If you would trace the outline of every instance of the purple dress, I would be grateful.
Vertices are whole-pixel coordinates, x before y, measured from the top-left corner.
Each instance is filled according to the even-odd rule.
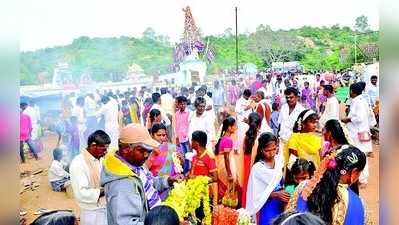
[[[312,108],[314,108],[315,104],[315,102],[313,98],[311,89],[309,88],[304,88],[303,90],[302,88],[301,98],[302,102],[306,107],[307,109]]]

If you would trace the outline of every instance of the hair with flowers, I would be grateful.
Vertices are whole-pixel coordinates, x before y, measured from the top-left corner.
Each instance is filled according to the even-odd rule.
[[[307,182],[301,193],[301,197],[306,200],[310,212],[317,213],[325,221],[330,225],[332,222],[332,210],[339,199],[337,189],[343,175],[354,170],[361,171],[363,170],[366,162],[366,155],[354,146],[347,145],[342,147],[341,150],[333,152],[325,157],[322,161],[319,167],[315,172],[314,176]]]

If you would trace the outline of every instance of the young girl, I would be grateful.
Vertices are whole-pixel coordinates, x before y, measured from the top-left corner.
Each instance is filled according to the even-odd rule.
[[[149,113],[149,115],[147,119],[146,126],[150,133],[151,133],[151,129],[153,125],[153,124],[157,123],[161,123],[162,121],[161,114],[160,110],[156,109],[152,109]]]
[[[290,196],[284,189],[282,166],[282,162],[279,160],[275,160],[278,144],[276,136],[270,133],[262,133],[258,140],[258,145],[255,163],[252,168],[249,178],[246,209],[250,215],[254,215],[258,213],[257,222],[258,225],[267,225],[271,223],[274,218],[283,213],[285,204],[289,201]]]
[[[237,128],[236,121],[233,117],[227,117],[223,122],[221,134],[219,139],[215,147],[216,162],[218,170],[218,189],[220,197],[224,196],[225,191],[226,191],[228,186],[234,184],[234,180],[237,178],[233,174],[231,163],[232,163],[232,158],[231,154],[233,147],[233,142],[232,135],[236,132]]]
[[[323,147],[323,149],[321,157],[323,158],[329,155],[340,152],[343,148],[345,148],[353,142],[350,140],[349,133],[345,125],[337,120],[333,119],[326,122],[325,126],[323,129],[323,135],[325,143]],[[350,186],[351,190],[357,194],[359,194],[359,186],[358,182],[356,182]]]
[[[318,116],[313,110],[309,109],[301,112],[298,117],[293,129],[293,133],[289,139],[285,151],[284,157],[286,165],[289,161],[291,154],[297,157],[312,161],[318,168],[320,161],[320,154],[322,143],[322,139],[318,135],[314,134],[318,124]]]
[[[239,175],[238,174],[239,179],[239,183],[242,189],[242,197],[241,202],[243,208],[246,204],[246,196],[248,180],[253,160],[252,159],[252,155],[256,155],[256,150],[257,146],[256,139],[258,137],[259,131],[261,127],[261,122],[262,120],[260,116],[257,112],[254,112],[249,115],[248,120],[249,128],[245,134],[242,148],[240,152],[239,162],[237,163],[238,167]]]
[[[345,126],[338,121],[338,120],[333,119],[327,121],[322,131],[324,139],[325,144],[324,142],[323,150],[321,153],[321,157],[323,158],[328,154],[334,152],[342,146],[345,145],[349,145],[349,140],[348,132]]]
[[[319,167],[315,172],[316,175],[309,180],[301,183],[296,190],[287,207],[287,211],[291,211],[295,210],[301,213],[306,212],[316,213],[322,220],[328,224],[340,224],[344,225],[357,224],[368,224],[364,206],[361,200],[348,186],[352,184],[358,180],[360,175],[366,164],[366,155],[357,148],[352,146],[347,146],[338,153],[335,153],[323,159]]]
[[[286,178],[286,183],[285,190],[291,195],[294,193],[295,189],[299,183],[303,182],[302,181],[310,179],[313,175],[315,170],[315,166],[313,162],[308,160],[302,159],[296,159],[296,160],[292,166],[288,171]]]

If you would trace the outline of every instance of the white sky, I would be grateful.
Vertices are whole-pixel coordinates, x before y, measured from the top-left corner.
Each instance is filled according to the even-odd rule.
[[[20,49],[24,51],[69,44],[74,39],[80,36],[99,37],[111,37],[128,36],[141,37],[142,32],[148,27],[154,28],[157,34],[168,35],[172,41],[178,40],[183,31],[184,21],[184,15],[182,8],[189,5],[197,25],[205,35],[223,33],[228,26],[234,29],[235,25],[234,7],[238,5],[238,32],[254,31],[259,24],[269,25],[274,29],[282,29],[297,28],[305,25],[316,26],[330,26],[338,23],[342,26],[354,27],[355,18],[363,14],[368,17],[372,30],[379,30],[378,5],[378,0],[245,0],[100,0],[22,0],[20,8],[21,27],[20,32]]]

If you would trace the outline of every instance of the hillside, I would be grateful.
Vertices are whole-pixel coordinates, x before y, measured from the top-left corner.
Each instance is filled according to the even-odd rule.
[[[69,45],[21,53],[20,79],[21,85],[36,84],[50,81],[57,63],[68,63],[72,74],[76,79],[83,73],[88,73],[96,81],[121,80],[126,76],[129,65],[137,64],[149,75],[160,73],[167,73],[173,61],[173,55],[174,45],[169,42],[168,37],[156,34],[150,27],[143,34],[142,38],[127,37],[101,38],[78,37]],[[269,26],[260,25],[254,33],[239,34],[239,64],[253,63],[262,69],[270,67],[272,61],[299,61],[304,64],[306,70],[337,70],[351,67],[355,60],[355,35],[357,46],[357,62],[371,61],[374,57],[378,59],[378,49],[379,31],[367,32],[360,34],[348,27],[333,26],[320,28],[307,26],[297,29],[272,31]],[[235,69],[235,37],[232,29],[227,29],[222,35],[201,37],[215,51],[215,61],[208,67],[209,73],[216,73],[222,69]]]

